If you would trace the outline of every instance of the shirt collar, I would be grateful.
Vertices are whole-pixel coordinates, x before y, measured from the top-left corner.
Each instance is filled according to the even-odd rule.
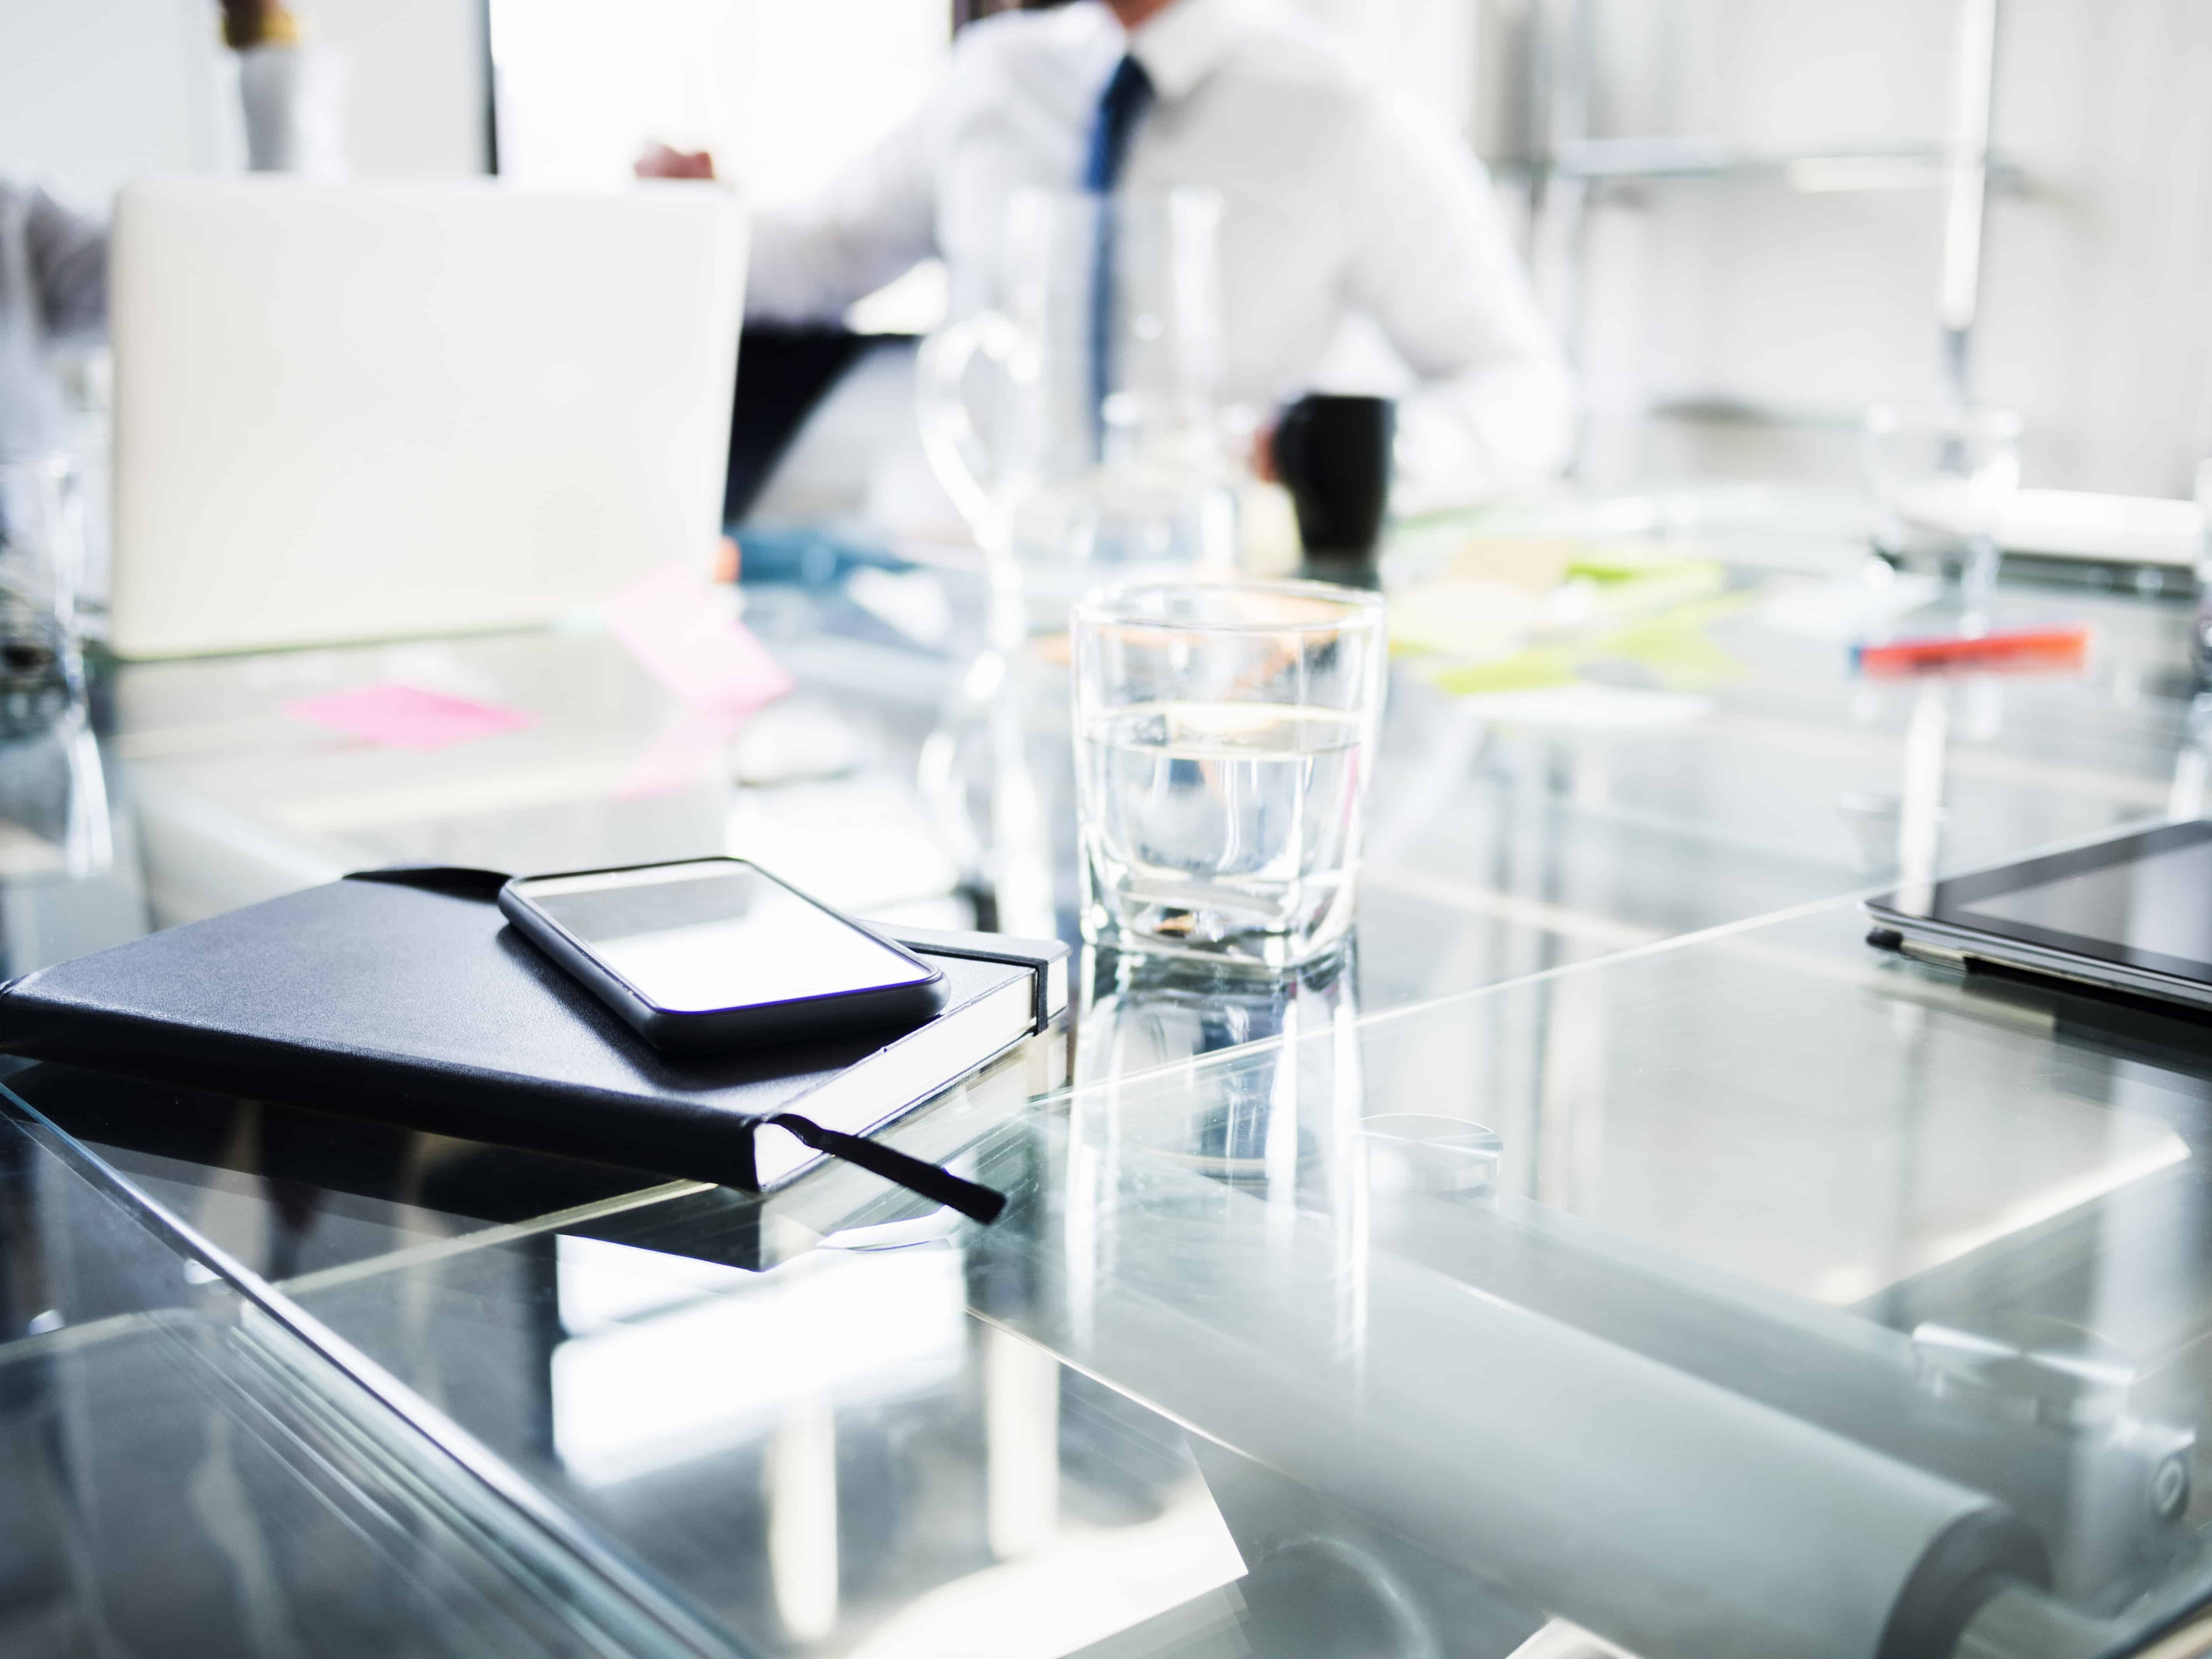
[[[1128,37],[1127,50],[1146,71],[1159,98],[1171,102],[1188,94],[1227,57],[1249,21],[1248,0],[1173,0],[1171,3],[1138,27]]]

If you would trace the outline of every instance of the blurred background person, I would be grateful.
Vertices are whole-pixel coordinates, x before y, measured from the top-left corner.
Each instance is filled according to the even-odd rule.
[[[0,453],[40,450],[53,444],[61,428],[60,395],[52,370],[56,348],[98,336],[106,321],[108,238],[101,220],[69,207],[33,179],[0,175]],[[278,0],[221,0],[220,25],[223,42],[236,55],[248,167],[259,171],[295,171],[326,175],[341,170],[337,145],[337,85],[332,66],[303,47],[297,20]]]
[[[107,264],[106,231],[99,222],[64,207],[38,185],[0,177],[0,455],[40,450],[52,442],[59,425],[59,394],[51,374],[49,356],[55,346],[95,334],[106,320]]]
[[[1327,33],[1259,0],[1080,0],[1076,5],[988,17],[961,33],[945,82],[911,118],[811,199],[759,215],[746,302],[749,321],[819,325],[933,254],[949,264],[954,317],[991,303],[1006,203],[1019,186],[1150,191],[1198,185],[1223,197],[1224,398],[1261,414],[1310,389],[1399,391],[1401,466],[1418,491],[1466,497],[1548,477],[1569,458],[1574,422],[1572,386],[1468,145]],[[1410,386],[1375,386],[1373,362],[1356,367],[1362,323],[1409,372]],[[648,176],[712,177],[711,157],[658,147],[639,163]]]

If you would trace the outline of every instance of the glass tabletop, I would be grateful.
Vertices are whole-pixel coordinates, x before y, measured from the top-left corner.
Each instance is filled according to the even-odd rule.
[[[559,1516],[550,1528],[501,1486],[510,1478],[442,1419],[418,1424],[374,1388],[374,1376],[280,1298],[269,1297],[43,1120],[0,1099],[0,1457],[7,1498],[0,1511],[0,1648],[27,1659],[100,1655],[562,1656],[650,1655],[706,1659],[732,1652],[725,1641]]]
[[[1224,1057],[1173,1079],[1156,1073],[1080,1091],[1004,1156],[1053,1170],[1033,1232],[980,1237],[1058,1285],[1015,1321],[1054,1349],[1266,1464],[1401,1530],[1407,1541],[1638,1652],[1897,1651],[1899,1620],[1924,1620],[1908,1650],[1943,1652],[1971,1615],[1984,1652],[2121,1651],[2212,1590],[2201,1539],[2205,1300],[2203,1112],[2212,1049],[2197,1024],[1911,966],[1869,949],[1856,908],[1843,904]],[[1984,1604],[1992,1574],[2047,1584],[2049,1595]]]
[[[2080,674],[1870,681],[1806,620],[1840,577],[1813,556],[1730,562],[1714,606],[1557,684],[1470,689],[1412,658],[1395,675],[1355,946],[1340,961],[1262,981],[1091,953],[1079,965],[1072,1079],[1019,1054],[886,1137],[1012,1194],[1008,1218],[981,1231],[841,1168],[763,1201],[694,1182],[42,1065],[6,1079],[56,1146],[131,1206],[175,1215],[220,1256],[220,1283],[304,1346],[322,1394],[374,1400],[449,1461],[495,1474],[485,1534],[540,1540],[551,1516],[652,1630],[756,1654],[1827,1655],[2120,1653],[2181,1618],[2201,1594],[2199,1118],[2212,1073],[2190,1029],[1899,963],[1868,949],[1853,896],[2201,807],[2206,768],[2179,681],[2189,613],[2169,600],[2009,587],[2001,623],[2090,622],[2097,644]],[[570,867],[732,849],[857,912],[921,927],[1003,922],[1018,889],[1064,929],[1073,872],[1064,813],[1016,867],[990,836],[994,763],[1031,767],[1052,802],[1066,743],[1050,640],[979,677],[962,573],[917,570],[951,621],[939,632],[865,583],[755,589],[745,615],[802,688],[741,727],[702,726],[605,636],[584,631],[127,667],[102,678],[82,726],[18,754],[24,842],[0,878],[9,973],[380,863]],[[521,711],[520,730],[440,750],[378,748],[303,723],[302,698],[398,682]],[[977,738],[1012,698],[1012,750]]]
[[[1901,963],[1868,948],[1854,908],[1840,905],[1394,1014],[1330,1022],[1174,1069],[1099,1079],[985,1133],[964,1165],[1016,1197],[1008,1218],[981,1230],[878,1194],[811,1252],[759,1271],[732,1264],[727,1218],[690,1195],[295,1280],[290,1293],[756,1647],[793,1652],[977,1651],[947,1635],[910,1647],[917,1607],[956,1603],[1036,1635],[988,1651],[1079,1651],[1061,1626],[1035,1625],[1017,1583],[1142,1553],[1172,1510],[1180,1569],[1117,1582],[1114,1629],[1153,1627],[1160,1653],[1207,1653],[1226,1627],[1268,1652],[1497,1653],[1569,1624],[1638,1654],[2118,1653],[2212,1595],[2202,1459],[2212,1282],[2200,1141],[2212,1050],[2193,1026]],[[812,1614],[796,1611],[786,1511],[815,1528]],[[1097,1488],[1150,1495],[1116,1512]],[[809,1457],[817,1490],[783,1482]]]
[[[2011,621],[2090,620],[2100,641],[2086,673],[1894,683],[1853,677],[1840,644],[1802,631],[1808,598],[1828,604],[1835,576],[1738,563],[1727,567],[1729,609],[1696,613],[1697,651],[1595,666],[1601,678],[1533,692],[1450,693],[1411,663],[1396,678],[1377,779],[1356,950],[1342,970],[1273,984],[1185,987],[1139,964],[1103,963],[1079,989],[1079,1076],[1167,1064],[1320,1019],[1341,1023],[1883,884],[1954,871],[2192,805],[2205,771],[2171,678],[2188,617],[2177,603],[2015,586],[2004,598]],[[859,602],[860,580],[751,589],[744,614],[801,677],[801,690],[732,729],[698,722],[605,635],[574,631],[122,666],[99,679],[90,720],[0,750],[0,781],[19,776],[26,872],[5,884],[0,931],[10,973],[374,865],[428,861],[528,871],[729,851],[744,853],[837,905],[894,924],[961,927],[1001,919],[991,877],[959,842],[980,814],[927,788],[930,752],[965,743],[963,629],[979,605],[964,573],[914,569],[898,580],[939,590],[948,631],[926,646]],[[516,711],[520,730],[433,750],[378,745],[307,723],[296,711],[308,697],[400,684]],[[264,1152],[225,1122],[201,1122],[179,1157],[139,1146],[134,1172],[204,1190],[236,1237],[282,1250],[298,1223],[228,1163],[259,1169]],[[448,1171],[434,1158],[368,1220],[329,1214],[306,1249],[352,1256],[458,1224],[434,1217]],[[1066,782],[1063,710],[1042,695],[1024,702],[1024,752],[1053,796]],[[1060,809],[1036,889],[1073,896],[1072,815]],[[1033,642],[1029,681],[1065,679],[1049,640]],[[1066,902],[1042,921],[1069,932]]]

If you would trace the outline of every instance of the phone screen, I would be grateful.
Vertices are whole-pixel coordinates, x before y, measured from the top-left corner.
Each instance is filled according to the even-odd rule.
[[[742,860],[709,860],[689,864],[544,878],[515,884],[517,895],[557,924],[653,1006],[673,1012],[699,1012],[926,982],[933,972]]]

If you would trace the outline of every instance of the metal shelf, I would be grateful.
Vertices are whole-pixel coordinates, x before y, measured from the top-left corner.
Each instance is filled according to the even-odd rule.
[[[1524,156],[1498,164],[1498,171],[1527,188],[1530,259],[1571,359],[1579,360],[1587,219],[1590,205],[1610,191],[1690,180],[1781,185],[1808,194],[1924,191],[1936,198],[1942,252],[1933,317],[1945,396],[1961,402],[1970,400],[1972,340],[1980,306],[1988,194],[2029,189],[2027,176],[1991,153],[1991,118],[2001,0],[1957,0],[1949,93],[1941,141],[1843,143],[1802,151],[1750,149],[1711,137],[1602,138],[1590,135],[1595,0],[1530,0],[1526,70],[1530,97]]]
[[[1939,190],[1948,185],[1957,165],[1987,165],[1990,186],[2020,193],[2031,188],[2026,170],[2000,155],[1959,155],[1942,143],[1931,142],[1848,144],[1788,150],[1761,150],[1737,147],[1722,139],[1695,137],[1633,137],[1572,141],[1550,155],[1508,157],[1492,161],[1493,173],[1513,182],[1556,177],[1592,184],[1661,184],[1683,180],[1778,184],[1803,193]]]

